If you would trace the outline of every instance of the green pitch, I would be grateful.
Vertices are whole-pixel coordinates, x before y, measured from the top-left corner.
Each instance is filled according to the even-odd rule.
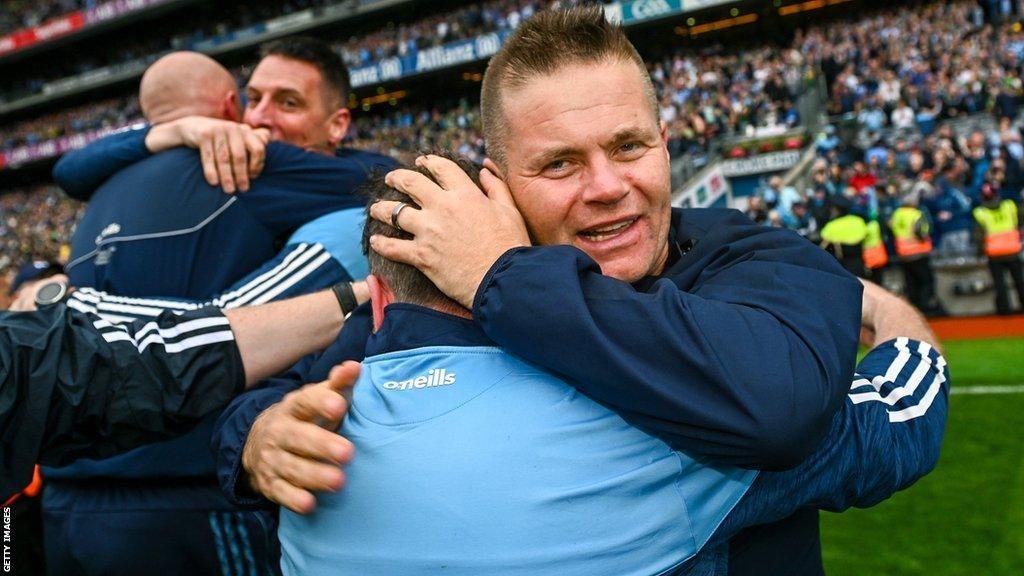
[[[1009,394],[953,394],[942,454],[937,468],[917,484],[872,509],[822,514],[823,555],[828,576],[857,575],[1024,575],[1024,393]],[[944,345],[953,387],[1024,385],[1024,337],[1003,339],[949,342]]]

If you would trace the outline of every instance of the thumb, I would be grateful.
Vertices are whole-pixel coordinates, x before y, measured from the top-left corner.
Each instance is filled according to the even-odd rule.
[[[348,392],[357,380],[361,370],[361,364],[354,361],[347,361],[332,368],[326,382],[329,388],[339,393],[343,393]]]

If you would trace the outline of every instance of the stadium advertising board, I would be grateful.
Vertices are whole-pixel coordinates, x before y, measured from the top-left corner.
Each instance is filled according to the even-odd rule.
[[[702,176],[687,184],[685,188],[673,195],[672,206],[677,207],[687,208],[696,207],[728,206],[731,187],[720,166],[716,166],[705,171]]]
[[[663,17],[671,14],[680,13],[684,11],[684,5],[682,0],[635,0],[622,3],[622,23],[627,25],[633,23]]]
[[[0,56],[31,45],[53,39],[79,30],[86,26],[121,16],[129,12],[150,7],[170,0],[114,0],[86,10],[79,10],[50,19],[43,23],[33,27],[16,31],[0,38]]]
[[[368,85],[430,71],[489,58],[498,51],[509,34],[507,30],[482,35],[472,39],[450,42],[441,46],[411,52],[404,56],[383,59],[372,65],[350,70],[352,87],[357,88]]]
[[[731,2],[736,0],[632,0],[623,2],[616,2],[605,6],[606,17],[611,21],[627,25],[686,12],[690,12],[708,7]]]
[[[748,158],[726,160],[722,165],[723,173],[730,178],[779,171],[789,169],[799,161],[803,150],[789,150],[785,151],[763,154]]]

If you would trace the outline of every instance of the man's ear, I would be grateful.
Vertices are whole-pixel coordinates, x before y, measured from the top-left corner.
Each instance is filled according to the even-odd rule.
[[[337,148],[347,133],[351,122],[351,111],[346,107],[341,107],[331,115],[328,121],[329,141],[334,148]]]
[[[504,181],[505,179],[504,173],[494,160],[488,157],[484,159],[483,163],[483,167],[485,168],[500,179]]]
[[[365,278],[370,292],[371,306],[373,318],[373,328],[374,332],[379,330],[384,320],[384,309],[389,305],[395,301],[394,293],[383,279],[375,275],[371,275]]]
[[[222,100],[222,115],[224,119],[234,122],[241,122],[242,117],[241,104],[238,93],[236,90],[231,90],[226,92]]]

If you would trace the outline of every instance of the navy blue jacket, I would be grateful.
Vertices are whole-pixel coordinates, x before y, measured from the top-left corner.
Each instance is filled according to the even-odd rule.
[[[62,158],[53,172],[58,183],[75,196],[91,202],[73,237],[71,259],[66,269],[72,283],[126,296],[170,296],[193,299],[208,299],[275,256],[282,240],[299,226],[315,218],[340,209],[362,207],[365,201],[351,192],[375,169],[390,169],[395,163],[386,157],[358,151],[342,151],[340,158],[311,153],[283,143],[271,143],[267,148],[266,168],[248,192],[229,196],[206,183],[196,150],[180,148],[149,156],[145,150],[145,129],[117,134]],[[88,188],[102,181],[94,193]]]
[[[789,468],[803,461],[820,443],[851,384],[860,325],[861,285],[830,256],[791,231],[759,226],[734,210],[676,209],[672,213],[671,259],[663,273],[632,285],[601,275],[598,265],[581,251],[568,245],[511,249],[494,264],[478,289],[472,313],[486,334],[501,347],[553,371],[591,397],[609,405],[639,427],[667,441],[671,446],[718,462],[768,470]],[[258,414],[304,383],[323,381],[332,366],[346,359],[362,359],[371,323],[366,309],[352,315],[337,341],[318,359],[300,364],[291,372],[237,398],[219,418],[213,441],[222,488],[238,504],[265,504],[238,482],[242,450],[249,428]],[[758,540],[784,535],[784,539],[762,549],[784,550],[793,540],[817,542],[816,522],[804,522],[800,530],[765,532]],[[820,568],[820,556],[807,561]]]
[[[53,171],[56,181],[75,197],[91,202],[72,239],[72,255],[67,270],[72,284],[125,296],[144,297],[157,295],[195,300],[208,300],[273,258],[290,233],[308,221],[335,211],[365,206],[365,200],[352,192],[374,171],[392,169],[396,162],[384,156],[352,150],[341,151],[335,158],[281,143],[268,144],[265,168],[246,193],[228,195],[205,182],[197,150],[179,148],[153,155],[145,149],[146,129],[117,133],[63,157]],[[206,448],[213,421],[212,417],[183,438],[146,447],[104,462],[81,461],[69,468],[48,471],[51,478],[116,477],[126,478],[213,477],[214,465]]]

